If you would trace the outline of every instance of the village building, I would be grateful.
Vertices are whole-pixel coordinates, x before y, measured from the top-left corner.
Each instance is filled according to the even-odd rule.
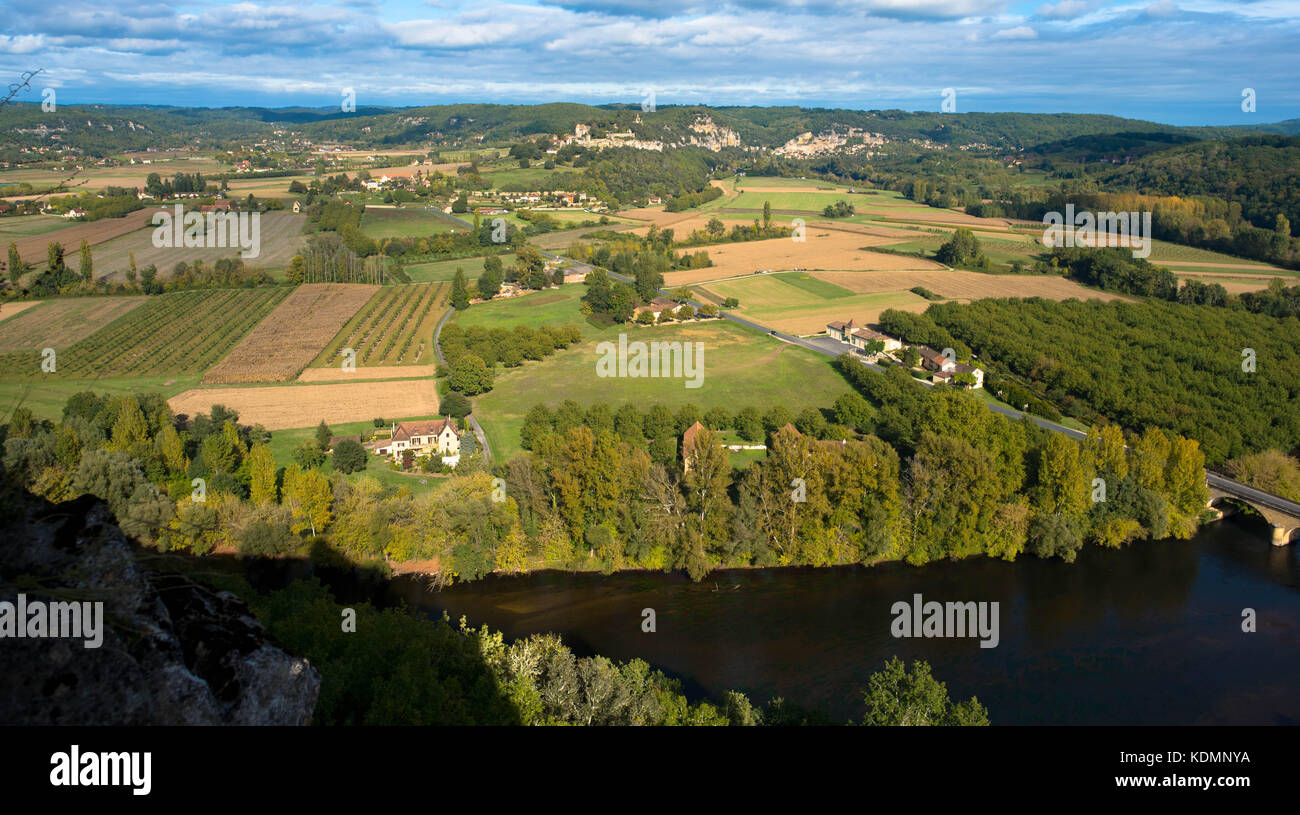
[[[883,351],[887,353],[903,348],[902,342],[895,338],[870,328],[856,324],[851,318],[848,322],[836,321],[827,324],[827,332],[828,336],[851,345],[861,350],[865,349],[868,343],[878,341],[883,344]]]
[[[969,386],[973,389],[982,388],[983,384],[984,372],[977,367],[962,363],[955,363],[951,371],[943,370],[934,372],[931,380],[937,383],[942,382],[950,384],[954,384],[955,377],[962,374],[970,374],[974,379],[974,383]]]
[[[653,298],[648,305],[639,306],[633,311],[635,316],[647,311],[653,314],[656,322],[664,311],[669,311],[675,314],[679,311],[682,305],[661,296]]]
[[[461,432],[456,428],[455,423],[449,416],[442,419],[417,422],[403,422],[393,424],[391,438],[384,441],[374,449],[377,454],[391,457],[394,461],[401,462],[404,452],[409,451],[418,457],[440,455],[444,463],[454,466],[459,457]]]

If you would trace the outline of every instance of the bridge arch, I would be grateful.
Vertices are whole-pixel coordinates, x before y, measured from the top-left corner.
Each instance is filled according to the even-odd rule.
[[[1248,508],[1263,517],[1272,527],[1272,543],[1277,547],[1300,541],[1300,518],[1260,504],[1245,497],[1233,494],[1211,486],[1208,506],[1224,515],[1229,514],[1226,510],[1238,511],[1243,508]]]

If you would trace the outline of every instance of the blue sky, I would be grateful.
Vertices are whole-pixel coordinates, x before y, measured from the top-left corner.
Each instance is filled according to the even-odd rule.
[[[1191,0],[1001,2],[997,0],[525,0],[449,0],[159,3],[118,0],[111,5],[57,0],[0,0],[0,72],[9,77],[42,66],[39,87],[54,87],[61,104],[97,102],[218,106],[338,105],[343,87],[354,88],[357,104],[408,105],[454,102],[638,102],[652,89],[658,104],[797,104],[832,107],[939,110],[943,88],[956,89],[957,111],[1101,112],[1180,124],[1239,124],[1299,118],[1300,2]],[[1256,90],[1256,112],[1241,111],[1242,89]],[[18,98],[39,102],[39,88]]]

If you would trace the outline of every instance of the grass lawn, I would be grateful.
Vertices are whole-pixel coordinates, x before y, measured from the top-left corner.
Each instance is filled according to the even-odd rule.
[[[520,297],[500,299],[486,303],[474,304],[467,310],[456,314],[452,319],[467,328],[477,326],[488,328],[512,328],[517,325],[539,326],[545,324],[578,324],[583,328],[584,336],[593,336],[600,332],[580,311],[581,299],[586,292],[586,285],[570,283],[559,288],[529,293]]]
[[[584,323],[584,342],[539,362],[530,362],[513,370],[499,369],[493,391],[475,398],[475,411],[498,461],[506,461],[519,453],[519,431],[527,411],[540,401],[553,407],[570,398],[584,405],[605,402],[616,408],[630,402],[643,410],[658,402],[674,410],[690,402],[704,411],[717,406],[734,412],[751,405],[763,411],[780,403],[795,413],[807,407],[830,407],[838,396],[851,390],[826,357],[767,337],[732,323],[722,320],[651,327],[615,326],[601,330]],[[627,333],[629,341],[698,342],[704,345],[702,386],[688,389],[683,378],[603,378],[596,375],[597,342],[617,342],[619,333]],[[577,314],[575,297],[566,318],[553,321],[570,323]],[[557,318],[565,317],[557,302],[548,304]],[[473,316],[475,306],[462,317]]]
[[[770,275],[775,279],[800,289],[822,299],[827,299],[853,296],[853,292],[837,285],[800,272],[790,272]]]
[[[706,284],[705,289],[717,298],[735,297],[740,304],[735,313],[762,325],[799,334],[816,333],[824,329],[827,322],[852,318],[861,322],[874,322],[880,311],[889,308],[906,308],[919,309],[928,301],[909,291],[853,294],[842,287],[813,278],[804,280],[801,272],[769,275],[754,275]]]
[[[362,232],[372,238],[379,240],[396,237],[424,237],[447,232],[458,225],[441,213],[414,206],[391,209],[368,207],[362,217],[361,228]]]
[[[404,267],[404,271],[411,277],[411,281],[415,283],[452,281],[458,267],[464,271],[468,284],[482,274],[484,257],[480,256],[450,260],[411,264]],[[508,267],[514,263],[515,255],[512,253],[500,255],[504,267]]]

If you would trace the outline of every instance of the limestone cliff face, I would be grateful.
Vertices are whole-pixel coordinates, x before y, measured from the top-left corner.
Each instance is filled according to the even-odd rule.
[[[14,602],[20,592],[30,601],[102,600],[104,604],[103,644],[90,650],[74,639],[0,638],[0,724],[241,724],[308,725],[319,693],[320,675],[306,660],[287,653],[273,643],[239,597],[192,583],[186,578],[150,569],[118,527],[104,503],[90,496],[57,505],[35,500],[15,512],[0,533],[0,600]]]

